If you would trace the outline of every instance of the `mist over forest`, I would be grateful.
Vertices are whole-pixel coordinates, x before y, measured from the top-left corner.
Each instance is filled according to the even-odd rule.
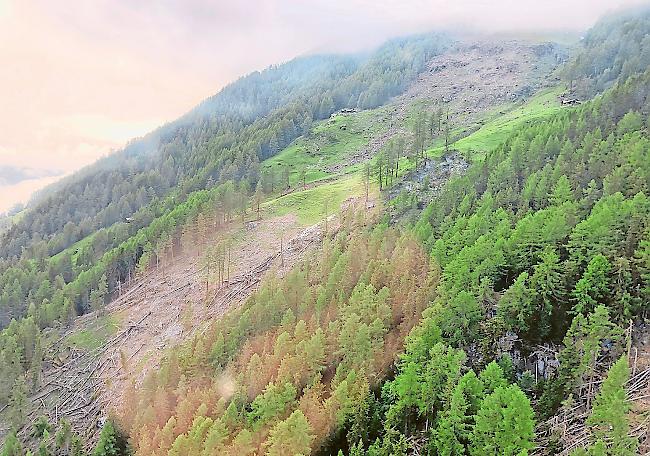
[[[13,49],[5,82],[34,90],[29,102],[6,95],[13,114],[0,116],[7,132],[0,140],[0,184],[7,210],[0,219],[0,455],[107,455],[566,456],[641,455],[650,453],[650,186],[650,7],[636,2],[494,2],[378,2],[291,2],[291,8],[270,2],[218,5],[194,1],[135,5],[120,1],[63,9],[38,2],[0,4],[0,22],[11,23],[0,35],[27,36],[10,18],[28,17],[42,29]],[[53,57],[51,79],[39,83],[37,73],[15,71],[44,51]],[[86,55],[84,75],[62,69]],[[44,29],[61,39],[53,48],[39,38]],[[93,49],[104,49],[102,61],[90,57]],[[232,44],[210,47],[227,34]]]

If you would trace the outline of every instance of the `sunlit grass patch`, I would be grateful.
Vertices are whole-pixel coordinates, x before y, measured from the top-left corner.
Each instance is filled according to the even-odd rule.
[[[476,131],[454,142],[451,148],[462,152],[469,160],[482,160],[486,153],[502,144],[514,130],[522,125],[547,118],[558,111],[563,109],[556,98],[564,89],[563,87],[555,87],[540,92],[524,103],[509,110],[505,110],[503,106],[489,115],[487,121]],[[435,146],[427,151],[428,156],[439,156],[445,151],[439,140]],[[454,132],[456,136],[460,132]]]
[[[68,345],[75,348],[89,350],[93,350],[100,347],[112,336],[116,333],[119,328],[119,322],[116,316],[112,315],[107,315],[101,317],[96,320],[87,328],[76,332],[70,335],[66,340]]]
[[[313,182],[333,175],[329,167],[344,162],[349,157],[368,144],[371,138],[385,127],[389,118],[386,108],[379,108],[371,110],[335,115],[314,125],[308,134],[300,137],[282,151],[262,163],[263,169],[274,168],[278,174],[285,165],[290,167],[290,182],[292,186],[300,184],[300,170],[305,169],[305,183]],[[345,169],[345,173],[354,171],[356,168]]]
[[[341,204],[347,199],[354,196],[360,196],[365,194],[365,184],[361,172],[353,175],[344,177],[334,182],[328,183],[303,191],[297,191],[287,195],[276,198],[263,204],[264,212],[275,216],[281,216],[290,213],[295,214],[301,224],[312,225],[324,219],[326,203],[328,215],[335,213],[339,210]]]

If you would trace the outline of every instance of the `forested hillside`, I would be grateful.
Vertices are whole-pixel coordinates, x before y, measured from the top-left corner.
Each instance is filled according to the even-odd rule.
[[[65,329],[78,316],[92,310],[97,311],[153,264],[158,265],[164,256],[172,254],[187,237],[188,227],[202,226],[203,234],[196,234],[198,241],[205,241],[205,233],[231,222],[237,214],[247,212],[248,207],[283,188],[283,176],[274,169],[261,172],[259,162],[275,154],[310,128],[312,123],[343,107],[374,107],[403,90],[422,69],[430,57],[444,50],[451,41],[440,35],[425,35],[391,41],[372,54],[349,57],[328,56],[303,58],[248,76],[226,88],[177,121],[129,144],[125,150],[107,158],[48,189],[33,205],[14,218],[12,227],[2,234],[0,278],[0,321],[6,327],[0,335],[0,369],[4,386],[0,390],[0,409],[21,409],[21,398],[40,386],[44,355],[52,333],[42,337],[41,330],[52,327]],[[18,425],[24,410],[9,420]],[[263,177],[264,186],[256,185]]]
[[[168,358],[159,374],[149,376],[136,397],[140,406],[123,410],[121,420],[138,454],[307,454],[319,447],[355,455],[438,454],[521,454],[536,447],[536,424],[555,413],[569,396],[582,407],[595,400],[585,441],[589,454],[637,454],[639,441],[626,436],[630,429],[622,389],[628,374],[623,331],[631,320],[646,314],[648,301],[650,205],[647,198],[650,175],[650,141],[641,114],[650,111],[650,72],[620,84],[595,101],[516,131],[504,144],[460,178],[454,179],[426,210],[412,232],[421,239],[431,261],[414,240],[380,223],[371,228],[346,227],[321,250],[319,263],[300,268],[282,282],[268,284],[246,305]],[[539,343],[559,344],[559,366],[546,365],[543,372],[534,371],[541,359],[537,349]],[[383,356],[401,343],[410,332],[393,380],[384,381],[392,363]],[[588,379],[603,378],[618,359],[599,396],[583,389]],[[551,454],[572,442],[549,437],[543,451]]]
[[[22,317],[31,303],[40,309],[46,299],[54,308],[47,311],[46,325],[73,312],[78,314],[87,311],[90,291],[99,288],[108,297],[129,275],[138,261],[144,244],[129,248],[129,258],[115,258],[137,233],[180,204],[190,204],[196,193],[230,181],[244,188],[243,193],[252,194],[260,177],[259,161],[275,154],[308,129],[313,121],[327,117],[336,110],[345,107],[373,107],[400,92],[421,69],[428,58],[444,49],[448,41],[440,36],[424,36],[411,39],[393,41],[370,56],[349,58],[341,57],[309,57],[242,78],[177,121],[127,146],[125,150],[109,157],[54,186],[30,208],[2,235],[0,277],[0,322],[6,325],[11,317]],[[72,309],[64,309],[63,298],[70,300]],[[98,285],[103,275],[106,283]]]
[[[582,40],[580,52],[576,54],[563,71],[569,82],[569,88],[573,90],[583,98],[588,98],[608,88],[619,78],[623,80],[636,73],[645,71],[650,64],[650,11],[645,7],[630,11],[626,11],[610,18],[603,19],[591,29]]]
[[[217,455],[482,456],[513,455],[629,456],[650,453],[650,329],[650,70],[645,58],[650,14],[639,10],[599,22],[573,50],[567,62],[553,43],[458,42],[436,34],[392,41],[370,55],[308,57],[244,77],[178,120],[49,190],[3,234],[0,309],[8,324],[0,336],[0,417],[10,424],[2,455],[22,455],[28,447],[42,454],[82,455],[94,445],[94,455]],[[88,206],[69,202],[73,191],[88,198]],[[580,96],[580,102],[563,103],[566,90]],[[474,80],[458,76],[471,69]]]
[[[0,258],[10,259],[20,257],[42,259],[55,254],[95,231],[124,220],[180,184],[181,196],[211,183],[245,179],[253,186],[259,177],[258,162],[276,153],[287,145],[297,136],[306,132],[312,121],[325,118],[337,109],[375,107],[402,90],[422,68],[427,59],[445,48],[447,39],[436,36],[425,36],[413,39],[393,41],[372,55],[364,57],[311,57],[303,58],[250,75],[232,84],[180,119],[140,139],[135,140],[122,151],[107,158],[45,191],[35,207],[27,212],[4,237],[0,251]]]

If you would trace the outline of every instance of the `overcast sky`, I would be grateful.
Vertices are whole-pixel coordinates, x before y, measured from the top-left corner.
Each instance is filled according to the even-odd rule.
[[[637,0],[240,0],[0,0],[0,166],[7,165],[53,169],[70,172],[123,145],[126,141],[184,113],[197,103],[240,75],[302,54],[323,51],[351,51],[373,46],[391,36],[446,27],[477,28],[488,32],[546,30],[584,30],[594,23],[598,17],[611,10],[645,2]],[[10,188],[0,188],[0,211],[28,194],[41,181]]]

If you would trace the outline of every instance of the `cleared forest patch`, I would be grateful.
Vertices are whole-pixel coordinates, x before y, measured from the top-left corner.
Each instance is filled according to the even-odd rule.
[[[520,117],[517,109],[540,90],[549,87],[549,75],[557,66],[563,57],[563,51],[552,44],[537,44],[520,41],[499,42],[482,41],[466,44],[459,44],[455,50],[435,57],[429,61],[427,71],[423,72],[405,93],[393,99],[383,110],[388,118],[386,128],[372,138],[366,147],[361,148],[346,161],[332,167],[331,171],[340,171],[351,165],[363,162],[371,158],[395,135],[408,135],[415,116],[422,111],[432,112],[438,108],[443,108],[443,116],[448,114],[453,128],[453,141],[460,139],[479,129],[488,122],[504,115]],[[499,131],[506,134],[511,128]],[[498,140],[505,139],[503,134]]]
[[[33,407],[29,414],[28,424],[45,415],[52,423],[63,417],[69,419],[75,429],[91,443],[95,441],[108,412],[121,405],[123,393],[133,384],[138,384],[151,369],[155,369],[165,350],[201,331],[214,318],[242,302],[253,292],[266,274],[271,273],[281,276],[319,242],[321,233],[318,225],[305,229],[294,214],[286,214],[244,224],[235,224],[226,232],[219,235],[214,241],[227,236],[232,239],[228,279],[219,287],[213,284],[206,286],[201,264],[201,254],[207,246],[200,246],[194,251],[181,254],[168,264],[151,270],[135,282],[133,286],[109,304],[100,315],[93,312],[80,317],[53,345],[49,354],[51,362],[43,374],[42,385],[30,399]],[[21,434],[26,438],[31,427],[27,425]]]

